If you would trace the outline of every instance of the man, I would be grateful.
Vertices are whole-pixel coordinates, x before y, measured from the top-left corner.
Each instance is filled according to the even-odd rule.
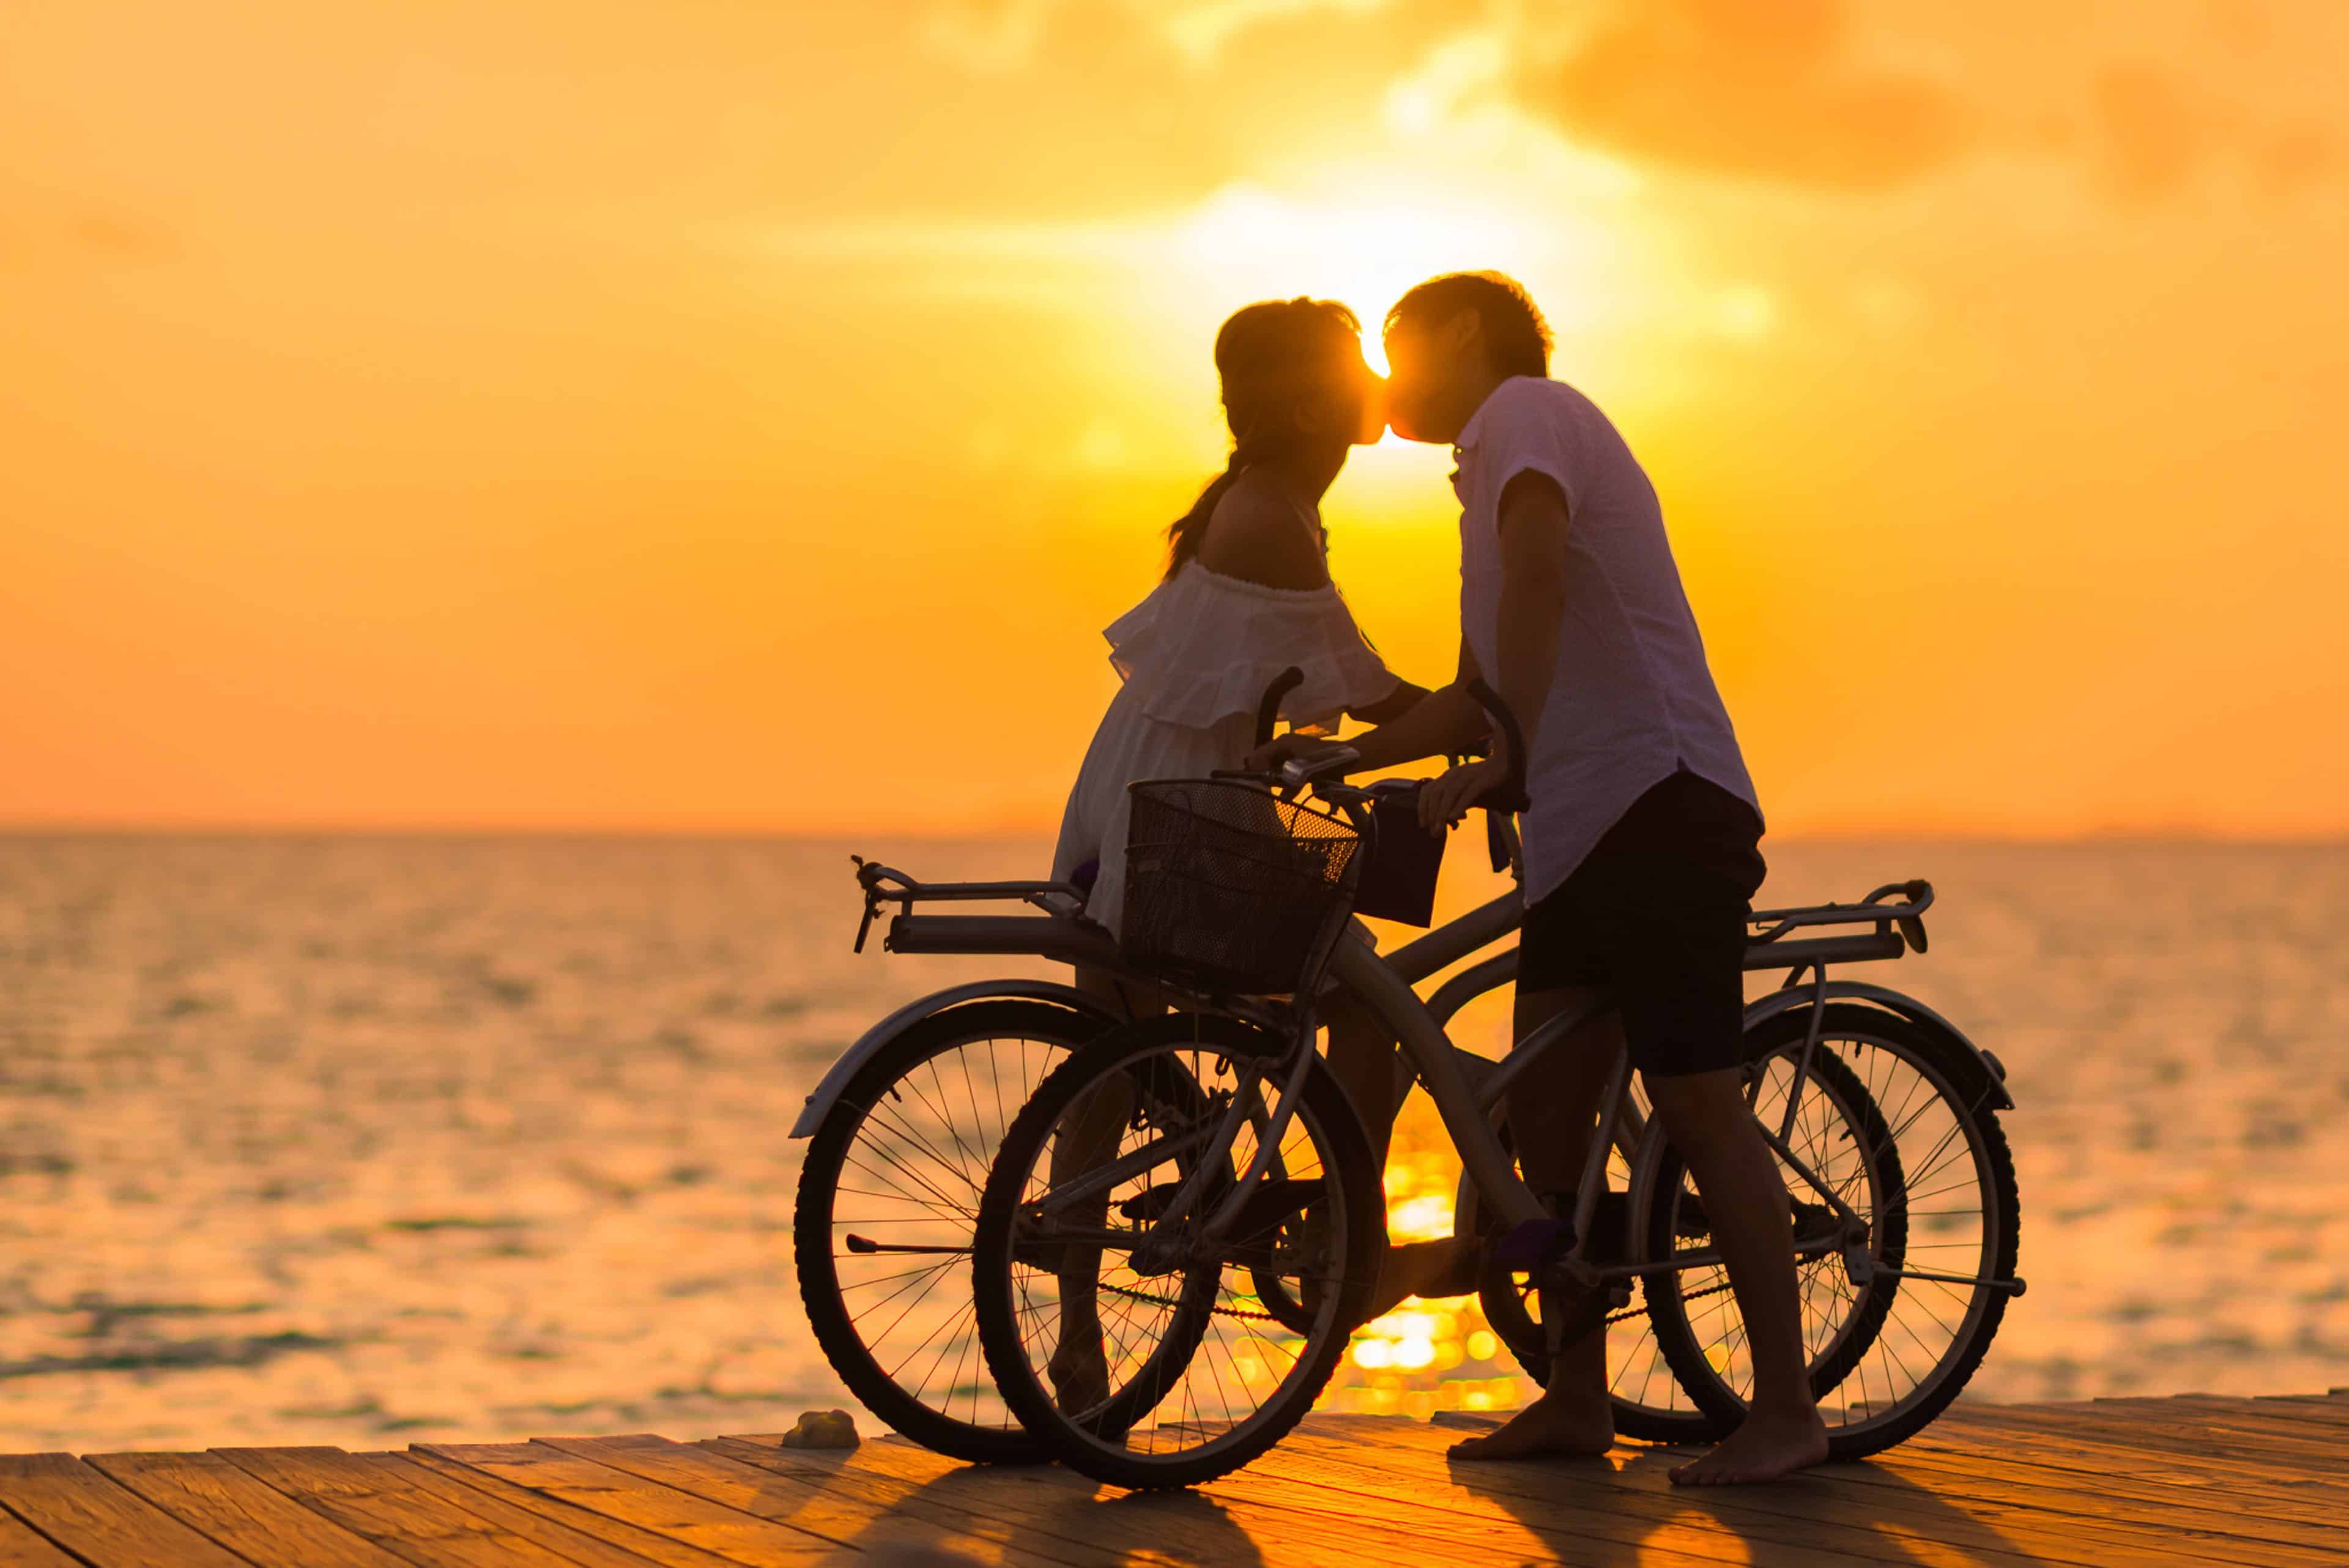
[[[1828,1444],[1806,1376],[1787,1192],[1742,1093],[1742,958],[1750,897],[1762,881],[1761,815],[1670,551],[1654,491],[1620,435],[1587,397],[1547,376],[1550,336],[1532,300],[1509,278],[1483,274],[1440,276],[1406,293],[1385,319],[1391,424],[1408,440],[1454,444],[1462,515],[1462,645],[1456,681],[1353,743],[1368,770],[1464,749],[1490,726],[1465,687],[1484,675],[1519,718],[1528,759],[1523,829],[1526,900],[1515,1023],[1518,1040],[1603,986],[1620,1004],[1512,1087],[1507,1110],[1528,1184],[1564,1201],[1577,1181],[1616,1047],[1625,1044],[1666,1130],[1693,1173],[1749,1334],[1756,1380],[1746,1420],[1713,1452],[1673,1473],[1688,1485],[1767,1480],[1824,1459]],[[1498,1431],[1457,1446],[1463,1459],[1606,1451],[1612,1440],[1603,1327],[1560,1351],[1543,1395]],[[1506,779],[1506,756],[1454,767],[1423,792],[1421,819],[1440,833]],[[1312,753],[1314,743],[1284,740],[1260,758]]]

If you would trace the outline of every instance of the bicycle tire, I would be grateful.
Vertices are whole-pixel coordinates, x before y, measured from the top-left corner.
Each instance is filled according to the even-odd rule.
[[[1992,1281],[2013,1280],[2019,1247],[2020,1203],[2012,1155],[1995,1112],[1986,1104],[1971,1104],[1956,1086],[1970,1080],[1971,1063],[1960,1060],[1963,1044],[1884,1010],[1850,1003],[1830,1003],[1819,1034],[1823,1053],[1831,1042],[1865,1042],[1907,1054],[1958,1130],[1965,1134],[1990,1234],[1982,1242],[1982,1266]],[[1859,1422],[1830,1426],[1830,1459],[1841,1461],[1868,1458],[1899,1444],[1930,1423],[1958,1397],[1987,1353],[2003,1316],[2009,1293],[1997,1285],[1977,1285],[1951,1347],[1935,1362],[1931,1377],[1881,1413],[1871,1412]],[[1662,1303],[1651,1317],[1659,1346],[1693,1400],[1732,1423],[1743,1417],[1744,1404],[1714,1367],[1685,1316]],[[1651,1203],[1651,1245],[1656,1244],[1655,1223],[1671,1224],[1666,1197],[1677,1189],[1683,1170],[1676,1155],[1661,1161]],[[1779,1050],[1806,1037],[1809,1021],[1808,1009],[1797,1009],[1768,1022],[1757,1035]],[[1906,1267],[1913,1251],[1907,1199],[1915,1180],[1933,1179],[1926,1171],[1904,1168],[1901,1224],[1892,1267]],[[1879,1106],[1877,1118],[1897,1154],[1899,1135],[1924,1113],[1903,1103],[1892,1112],[1899,1124],[1889,1126]],[[1887,1292],[1876,1320],[1878,1334],[1898,1293]],[[1855,1366],[1863,1360],[1869,1346],[1862,1346],[1846,1359]],[[1847,1365],[1837,1382],[1851,1375]]]
[[[1122,1445],[1123,1431],[1105,1432],[1060,1409],[1038,1376],[1022,1333],[1014,1269],[1017,1219],[1030,1180],[1061,1118],[1081,1096],[1151,1054],[1180,1046],[1231,1057],[1275,1054],[1284,1043],[1253,1025],[1214,1014],[1178,1014],[1111,1030],[1056,1068],[1020,1112],[1003,1141],[989,1174],[973,1243],[972,1275],[980,1344],[1002,1398],[1051,1456],[1092,1479],[1132,1490],[1178,1489],[1200,1484],[1247,1464],[1286,1436],[1311,1407],[1347,1346],[1355,1316],[1376,1282],[1383,1226],[1352,1219],[1382,1212],[1383,1188],[1366,1137],[1343,1091],[1317,1059],[1306,1073],[1299,1117],[1319,1147],[1323,1181],[1335,1184],[1345,1245],[1335,1297],[1318,1304],[1317,1321],[1268,1402],[1200,1449],[1163,1456],[1136,1454]],[[1201,1270],[1188,1269],[1170,1339],[1186,1366],[1206,1331],[1206,1314],[1195,1311]],[[1152,1380],[1180,1378],[1185,1367],[1164,1346],[1149,1363]]]
[[[1032,1462],[1046,1457],[1043,1449],[1015,1419],[998,1425],[957,1417],[901,1385],[881,1364],[843,1293],[833,1239],[840,1176],[875,1104],[922,1067],[962,1045],[983,1040],[1019,1039],[1059,1045],[1061,1060],[1107,1028],[1102,1021],[1065,1007],[1037,1001],[1002,999],[970,1001],[909,1025],[855,1075],[810,1140],[794,1202],[794,1259],[803,1307],[819,1345],[842,1383],[874,1417],[917,1444],[976,1464]],[[970,1210],[975,1220],[978,1194],[974,1187]]]

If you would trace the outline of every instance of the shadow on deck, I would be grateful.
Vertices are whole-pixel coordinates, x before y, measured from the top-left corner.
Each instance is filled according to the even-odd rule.
[[[1456,1432],[1398,1417],[1317,1416],[1257,1464],[1196,1492],[1124,1497],[1056,1468],[968,1468],[890,1437],[846,1452],[781,1449],[771,1435],[680,1442],[647,1436],[416,1446],[400,1454],[317,1448],[0,1457],[0,1568],[744,1568],[857,1561],[900,1566],[977,1563],[1078,1568],[1104,1564],[1568,1563],[1588,1565],[2079,1564],[2282,1565],[2349,1562],[2349,1391],[2331,1397],[2245,1399],[2195,1397],[2015,1407],[1961,1405],[1923,1435],[1873,1463],[1832,1467],[1770,1488],[1696,1492],[1671,1487],[1665,1451],[1624,1447],[1604,1460],[1451,1465],[1444,1452]]]

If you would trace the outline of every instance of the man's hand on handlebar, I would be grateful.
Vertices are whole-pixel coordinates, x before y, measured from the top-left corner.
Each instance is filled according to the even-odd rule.
[[[1423,787],[1418,795],[1419,823],[1431,833],[1441,837],[1485,796],[1501,793],[1508,784],[1509,771],[1504,761],[1488,757],[1454,766]]]

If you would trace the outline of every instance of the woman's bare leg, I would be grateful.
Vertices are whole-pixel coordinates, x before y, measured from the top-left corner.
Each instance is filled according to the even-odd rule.
[[[1098,1311],[1098,1286],[1102,1250],[1098,1246],[1066,1248],[1058,1262],[1059,1339],[1047,1368],[1060,1407],[1071,1413],[1089,1409],[1108,1397],[1108,1369]],[[1049,1179],[1055,1187],[1113,1156],[1131,1107],[1130,1096],[1103,1085],[1080,1098],[1065,1116],[1051,1145]],[[1074,980],[1079,989],[1114,1003],[1132,1021],[1151,1017],[1166,1010],[1156,990],[1098,970],[1079,967]],[[1089,1204],[1073,1216],[1075,1222],[1097,1229],[1106,1226],[1109,1199],[1103,1192],[1097,1206]]]

